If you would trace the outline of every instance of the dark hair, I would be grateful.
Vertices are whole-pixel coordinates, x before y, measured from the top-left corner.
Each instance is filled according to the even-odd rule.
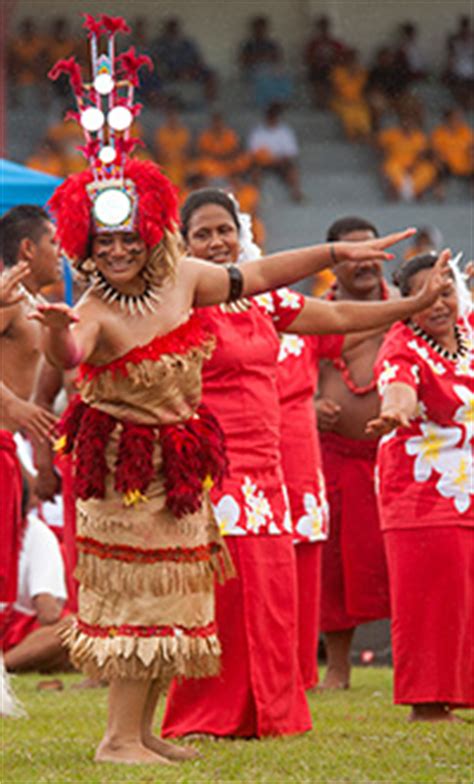
[[[379,237],[379,233],[375,226],[368,221],[358,216],[348,216],[339,219],[332,224],[328,230],[326,238],[328,242],[338,241],[342,237],[355,231],[371,231],[375,237]]]
[[[212,204],[219,206],[225,209],[232,218],[238,230],[240,230],[240,224],[235,203],[229,195],[220,189],[208,188],[202,188],[191,193],[186,200],[181,209],[181,231],[184,239],[187,240],[190,221],[192,216],[195,211],[205,205]]]
[[[46,211],[37,205],[24,204],[12,208],[0,217],[0,255],[5,267],[13,267],[18,261],[19,247],[23,239],[27,238],[37,243],[46,228],[45,224],[51,220]]]
[[[402,297],[410,296],[410,279],[421,270],[429,269],[433,268],[438,258],[437,252],[430,252],[415,256],[402,264],[400,268],[393,273],[393,281],[400,290]]]

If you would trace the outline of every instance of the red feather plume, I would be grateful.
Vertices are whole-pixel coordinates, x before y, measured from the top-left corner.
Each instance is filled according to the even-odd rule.
[[[79,96],[83,96],[83,86],[81,69],[74,57],[69,57],[71,58],[59,60],[50,70],[47,75],[51,80],[55,81],[64,73],[68,75],[75,95]]]
[[[88,32],[88,36],[89,38],[94,35],[98,37],[101,36],[104,31],[104,28],[101,19],[95,19],[92,15],[88,13],[83,14],[85,20],[83,26]]]
[[[102,14],[100,18],[100,21],[107,32],[114,35],[120,32],[127,34],[131,32],[131,30],[123,17],[113,17],[108,15]]]
[[[151,58],[146,55],[136,54],[135,47],[130,47],[130,49],[120,55],[117,59],[117,63],[123,76],[129,80],[134,86],[138,86],[139,84],[138,72],[141,67],[146,66],[150,72],[154,67]]]

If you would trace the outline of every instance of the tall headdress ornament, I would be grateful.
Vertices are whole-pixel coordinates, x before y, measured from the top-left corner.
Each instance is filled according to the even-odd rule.
[[[152,62],[148,56],[136,54],[134,46],[117,57],[115,43],[116,35],[131,32],[124,19],[103,14],[98,19],[86,13],[84,25],[88,32],[91,58],[91,82],[84,82],[80,66],[73,57],[58,62],[47,75],[55,81],[62,73],[68,75],[76,101],[77,111],[68,115],[78,121],[84,133],[85,143],[81,150],[88,160],[89,168],[80,174],[72,175],[56,190],[48,204],[57,221],[58,238],[65,253],[75,262],[82,261],[87,255],[91,233],[118,231],[138,231],[149,249],[161,242],[165,231],[174,232],[178,223],[178,202],[175,188],[153,162],[130,159],[129,155],[140,141],[131,135],[131,128],[135,117],[140,113],[141,105],[135,102],[135,89],[139,83],[138,73],[143,66],[152,69]]]

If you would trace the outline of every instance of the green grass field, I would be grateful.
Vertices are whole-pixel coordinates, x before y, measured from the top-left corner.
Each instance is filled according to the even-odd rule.
[[[98,765],[93,762],[93,754],[105,725],[107,690],[73,691],[70,687],[80,676],[62,676],[65,688],[62,692],[35,691],[39,676],[31,675],[14,678],[14,688],[29,713],[28,718],[3,721],[2,782],[50,782],[56,784],[83,782],[94,784],[109,782],[135,782],[142,784],[177,782],[181,784],[239,782],[264,784],[276,782],[349,782],[353,784],[372,782],[445,784],[472,783],[474,779],[474,712],[459,712],[467,722],[435,725],[420,724],[412,725],[406,721],[408,710],[391,705],[391,670],[366,668],[354,670],[352,691],[309,695],[314,721],[314,731],[303,736],[255,741],[202,741],[195,744],[203,754],[201,759],[171,767]]]

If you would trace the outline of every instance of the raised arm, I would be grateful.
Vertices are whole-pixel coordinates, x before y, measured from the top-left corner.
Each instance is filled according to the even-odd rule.
[[[69,369],[88,359],[95,349],[101,328],[95,318],[87,318],[87,312],[74,309],[62,303],[57,304],[41,304],[29,317],[40,322],[44,328],[44,352],[46,357],[51,364],[60,368]]]
[[[413,235],[416,229],[407,230],[364,242],[340,242],[330,243],[278,253],[253,261],[242,263],[239,268],[242,274],[243,284],[241,296],[250,296],[288,285],[333,265],[336,261],[387,260],[393,259],[393,255],[386,252],[387,248]],[[227,300],[229,296],[229,276],[225,267],[193,259],[188,261],[188,275],[193,276],[194,298],[195,304],[199,306],[213,305]]]
[[[336,333],[359,332],[388,326],[395,321],[404,320],[416,313],[430,306],[447,286],[452,286],[452,279],[448,278],[450,251],[446,249],[440,256],[436,264],[432,269],[423,289],[414,296],[380,302],[357,302],[347,301],[327,302],[314,298],[307,298],[301,312],[292,323],[288,331],[302,334],[307,333],[330,334]]]

